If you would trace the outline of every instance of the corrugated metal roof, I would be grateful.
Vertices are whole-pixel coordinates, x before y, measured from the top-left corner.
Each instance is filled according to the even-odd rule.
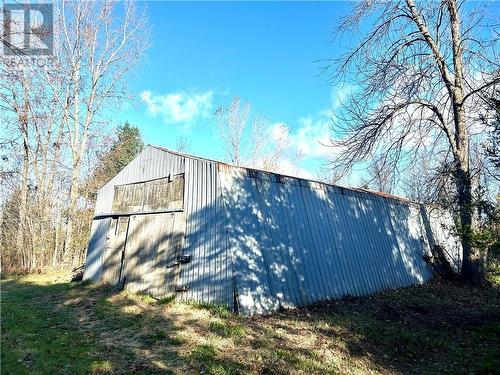
[[[406,198],[383,192],[374,191],[369,189],[348,187],[336,184],[329,183],[322,181],[295,176],[288,175],[276,172],[261,169],[242,166],[238,166],[225,162],[213,159],[210,159],[194,155],[183,153],[159,146],[149,144],[148,146],[183,157],[203,161],[217,163],[222,170],[225,168],[235,168],[262,173],[271,178],[270,176],[280,176],[277,178],[294,179],[302,180],[311,185],[318,184],[325,186],[332,186],[347,190],[356,191],[382,196],[382,197],[410,203],[416,203]]]

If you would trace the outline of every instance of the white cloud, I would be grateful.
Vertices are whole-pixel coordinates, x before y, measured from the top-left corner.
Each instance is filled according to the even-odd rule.
[[[316,179],[316,177],[309,171],[296,165],[297,164],[288,159],[283,159],[279,161],[277,168],[277,172],[290,176],[303,178],[308,179]]]
[[[284,143],[285,144],[289,143],[290,131],[290,130],[287,125],[281,122],[277,122],[279,123],[275,123],[270,126],[270,136],[276,143],[276,141],[280,141]]]
[[[303,117],[298,120],[299,127],[289,135],[290,141],[290,146],[305,158],[310,158],[325,159],[325,162],[332,160],[332,158],[342,152],[341,148],[337,146],[331,146],[332,128],[331,130],[333,112],[340,107],[357,88],[355,85],[343,85],[332,88],[330,107],[320,111],[316,114]]]
[[[278,161],[278,165],[274,169],[275,171],[287,175],[309,179],[318,179],[318,175],[322,166],[332,159],[334,155],[339,152],[339,148],[335,147],[329,147],[331,131],[330,127],[331,123],[330,112],[326,110],[316,114],[300,118],[297,122],[297,127],[291,128],[281,122],[270,124],[266,134],[272,140],[271,144],[276,148],[284,147],[284,157]],[[255,165],[259,165],[261,161],[257,160]],[[305,164],[309,167],[304,168]]]
[[[345,84],[343,85],[338,85],[332,88],[331,93],[331,110],[335,110],[339,108],[349,100],[349,96],[359,87],[355,85]]]
[[[295,127],[290,128],[282,123],[275,123],[271,125],[269,134],[276,145],[279,139],[286,147],[286,157],[280,161],[277,167],[277,171],[288,175],[311,179],[322,179],[325,173],[322,169],[336,157],[340,155],[343,151],[343,147],[331,145],[332,129],[332,108],[328,108],[313,114],[308,115],[298,119]],[[332,106],[336,105],[332,98]],[[344,93],[353,89],[345,90]]]
[[[334,151],[334,148],[326,146],[331,143],[330,140],[331,131],[330,127],[331,123],[330,118],[322,114],[319,118],[314,118],[311,116],[304,117],[299,119],[299,126],[297,130],[290,135],[291,141],[290,143],[299,153],[305,157],[321,158],[330,159]]]
[[[147,105],[148,113],[154,116],[159,116],[163,117],[164,122],[168,124],[186,123],[190,123],[210,116],[213,108],[213,91],[207,91],[203,93],[197,93],[179,92],[169,93],[165,95],[154,95],[150,90],[145,90],[140,95],[141,100]]]

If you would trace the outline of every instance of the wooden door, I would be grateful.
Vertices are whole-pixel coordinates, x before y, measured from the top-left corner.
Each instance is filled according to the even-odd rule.
[[[107,236],[107,240],[102,269],[102,281],[118,287],[121,285],[121,275],[123,267],[123,261],[129,223],[129,217],[117,217],[112,219],[111,225]]]
[[[172,294],[175,290],[175,285],[179,267],[174,265],[181,252],[185,224],[183,212],[175,213],[163,213],[131,216],[125,253],[124,268],[125,288],[130,291],[150,294],[156,297],[161,297]]]

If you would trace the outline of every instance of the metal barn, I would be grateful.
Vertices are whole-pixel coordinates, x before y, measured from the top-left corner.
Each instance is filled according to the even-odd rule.
[[[322,300],[364,295],[390,288],[402,287],[427,281],[431,276],[431,270],[424,258],[437,243],[447,251],[450,259],[458,267],[461,254],[460,244],[451,234],[453,223],[450,216],[399,198],[359,189],[352,189],[251,169],[237,167],[148,145],[141,153],[98,192],[87,256],[84,278],[160,297],[176,294],[178,299],[223,304],[244,315],[268,313],[281,308],[307,305]]]

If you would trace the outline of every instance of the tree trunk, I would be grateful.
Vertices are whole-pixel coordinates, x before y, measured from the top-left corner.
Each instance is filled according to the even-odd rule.
[[[76,208],[78,197],[79,183],[79,179],[80,163],[78,160],[73,167],[70,190],[70,200],[68,210],[68,214],[66,230],[66,235],[64,248],[63,255],[64,260],[70,253],[72,249],[73,245],[73,236]]]
[[[29,147],[27,129],[27,124],[25,124],[23,130],[25,131],[23,135],[24,136],[23,147],[23,161],[22,178],[20,195],[19,212],[19,221],[17,231],[16,245],[18,254],[23,254],[22,258],[23,262],[22,267],[26,268],[27,264],[27,260],[24,255],[25,253],[25,245],[24,241],[27,204],[28,185],[29,163]]]
[[[457,175],[458,201],[460,212],[460,227],[462,240],[463,256],[461,272],[461,277],[465,282],[480,283],[482,278],[481,265],[481,260],[477,253],[472,246],[472,230],[473,208],[472,192],[470,175],[469,171],[464,168],[458,168]]]
[[[448,0],[447,5],[450,17],[453,57],[453,63],[455,76],[453,87],[450,89],[455,131],[455,140],[456,152],[455,156],[456,166],[456,180],[458,195],[458,200],[460,227],[462,239],[463,255],[461,274],[462,281],[477,283],[481,281],[482,277],[480,258],[472,247],[473,211],[472,183],[470,171],[469,135],[466,120],[464,104],[464,72],[463,53],[460,26],[459,12],[456,0]]]
[[[459,223],[463,253],[461,272],[462,281],[474,283],[480,283],[482,279],[481,264],[479,256],[474,250],[472,245],[473,215],[473,208],[472,181],[470,172],[469,157],[469,136],[467,130],[465,116],[465,111],[462,104],[462,90],[456,88],[454,92],[454,103],[453,108],[455,125],[456,159],[456,168],[455,175],[458,195]]]
[[[58,260],[59,254],[59,247],[60,237],[59,239],[60,232],[61,212],[60,206],[57,211],[57,216],[55,228],[55,236],[54,249],[52,261],[52,268],[56,269]]]
[[[461,271],[461,277],[463,281],[473,283],[480,283],[483,277],[480,257],[477,251],[474,251],[472,244],[473,220],[474,205],[472,191],[472,181],[469,164],[469,138],[466,126],[464,106],[456,103],[454,106],[454,114],[455,122],[457,151],[456,180],[458,196],[459,218],[460,222],[461,242],[463,250],[463,255]],[[455,98],[461,100],[461,90]]]

